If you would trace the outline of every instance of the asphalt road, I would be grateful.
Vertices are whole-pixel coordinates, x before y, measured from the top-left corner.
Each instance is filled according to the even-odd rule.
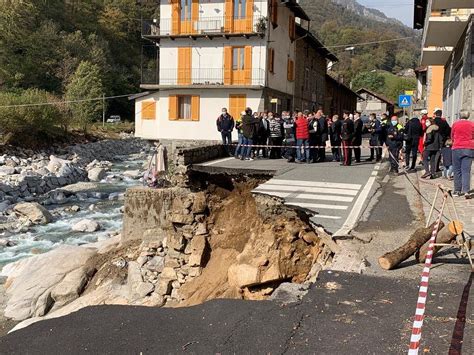
[[[343,273],[323,272],[318,282],[301,302],[284,306],[269,301],[259,302],[228,300],[216,300],[196,307],[177,309],[165,309],[122,306],[102,306],[87,308],[65,317],[35,323],[31,326],[0,338],[0,353],[11,354],[67,354],[85,353],[100,354],[143,354],[184,353],[207,354],[215,353],[228,354],[234,353],[297,354],[315,353],[320,354],[399,354],[406,353],[417,296],[417,281],[405,279],[395,280],[387,278]],[[473,302],[469,295],[472,277],[463,283],[443,284],[431,283],[423,336],[421,352],[428,351],[432,354],[446,354],[450,349],[468,354],[474,352],[473,321]]]

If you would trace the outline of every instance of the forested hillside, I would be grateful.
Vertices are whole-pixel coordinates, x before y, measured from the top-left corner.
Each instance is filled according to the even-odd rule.
[[[403,69],[417,67],[421,42],[420,34],[412,29],[401,24],[396,21],[382,22],[366,16],[361,16],[350,8],[339,4],[332,0],[300,0],[301,5],[312,19],[311,29],[318,37],[341,60],[333,68],[335,74],[342,75],[347,83],[361,74],[365,76],[375,70],[382,70],[396,74]],[[415,37],[407,40],[393,41],[355,47],[353,51],[344,50],[352,44],[382,41],[405,37]],[[394,98],[392,93],[385,92],[385,88],[377,89]]]
[[[111,95],[137,92],[140,78],[140,57],[141,53],[140,26],[141,15],[149,18],[157,9],[157,1],[153,1],[119,0],[2,0],[0,6],[0,104],[15,104],[35,101],[73,99],[80,95],[93,96],[99,94]],[[18,132],[30,129],[34,132],[39,123],[46,126],[57,122],[59,115],[63,127],[76,123],[80,126],[88,123],[81,121],[100,117],[102,103],[98,103],[98,107],[79,105],[60,108],[52,106],[49,118],[39,122],[41,114],[32,108],[28,110],[0,110],[0,122],[3,130]],[[126,99],[114,101],[114,113],[126,113],[128,104]],[[86,108],[93,118],[81,117],[73,114],[83,112]],[[81,122],[70,122],[74,117]]]

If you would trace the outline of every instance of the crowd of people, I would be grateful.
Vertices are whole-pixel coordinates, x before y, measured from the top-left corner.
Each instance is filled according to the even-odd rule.
[[[231,156],[232,132],[236,129],[238,136],[238,143],[233,155],[237,159],[249,161],[262,158],[277,159],[285,158],[289,162],[310,164],[327,161],[326,148],[329,141],[332,154],[331,160],[347,167],[354,162],[361,163],[361,150],[364,133],[369,135],[370,156],[365,161],[382,161],[383,147],[387,147],[391,173],[398,174],[404,162],[404,169],[408,172],[416,171],[418,156],[422,157],[418,164],[423,165],[424,169],[423,179],[435,179],[441,177],[454,181],[454,194],[469,197],[472,159],[474,158],[474,122],[469,120],[470,112],[464,110],[460,112],[460,119],[451,126],[442,116],[442,110],[437,108],[430,118],[426,109],[421,112],[422,118],[414,117],[403,125],[397,116],[389,117],[386,113],[379,117],[372,113],[364,124],[360,112],[344,111],[342,118],[337,115],[327,118],[321,108],[315,112],[305,111],[288,112],[284,110],[281,115],[271,112],[253,112],[249,107],[235,120],[224,107],[217,121],[217,128],[222,136],[222,141]]]

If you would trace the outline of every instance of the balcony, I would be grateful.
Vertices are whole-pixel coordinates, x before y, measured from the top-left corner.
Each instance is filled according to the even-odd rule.
[[[159,78],[157,77],[155,72],[146,70],[142,71],[142,83],[141,87],[147,89],[160,89],[177,87],[184,88],[207,88],[242,87],[246,88],[251,87],[261,87],[265,86],[265,71],[262,69],[253,69],[249,71],[245,71],[239,75],[233,75],[221,68],[199,68],[183,71],[174,68],[172,69],[160,69]]]
[[[255,16],[248,18],[236,19],[230,16],[218,16],[216,17],[202,17],[197,20],[183,20],[171,18],[165,18],[150,20],[142,20],[142,36],[151,39],[169,38],[190,37],[205,37],[228,36],[247,36],[258,35],[263,36],[266,30],[267,24],[266,18],[261,16]]]
[[[432,0],[432,8],[435,9],[456,9],[469,8],[473,8],[474,6],[474,0]]]

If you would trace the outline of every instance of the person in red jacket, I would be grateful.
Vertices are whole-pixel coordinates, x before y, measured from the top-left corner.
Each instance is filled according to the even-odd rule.
[[[474,122],[469,120],[470,112],[466,110],[462,110],[460,114],[460,120],[454,123],[451,132],[451,137],[453,142],[452,149],[452,154],[454,178],[454,191],[453,195],[458,196],[466,195],[466,198],[471,198],[470,192],[471,170],[472,161],[474,158]]]
[[[295,121],[296,133],[297,155],[296,163],[301,163],[305,161],[310,164],[309,136],[308,119],[304,116],[302,112],[298,112],[297,117]]]
[[[422,130],[423,134],[420,139],[418,146],[419,153],[421,154],[421,157],[423,157],[424,147],[425,138],[427,126],[426,127],[426,122],[428,119],[428,114],[427,116],[428,111],[427,110],[423,110],[421,111],[422,117],[420,121],[420,122],[422,126]]]

